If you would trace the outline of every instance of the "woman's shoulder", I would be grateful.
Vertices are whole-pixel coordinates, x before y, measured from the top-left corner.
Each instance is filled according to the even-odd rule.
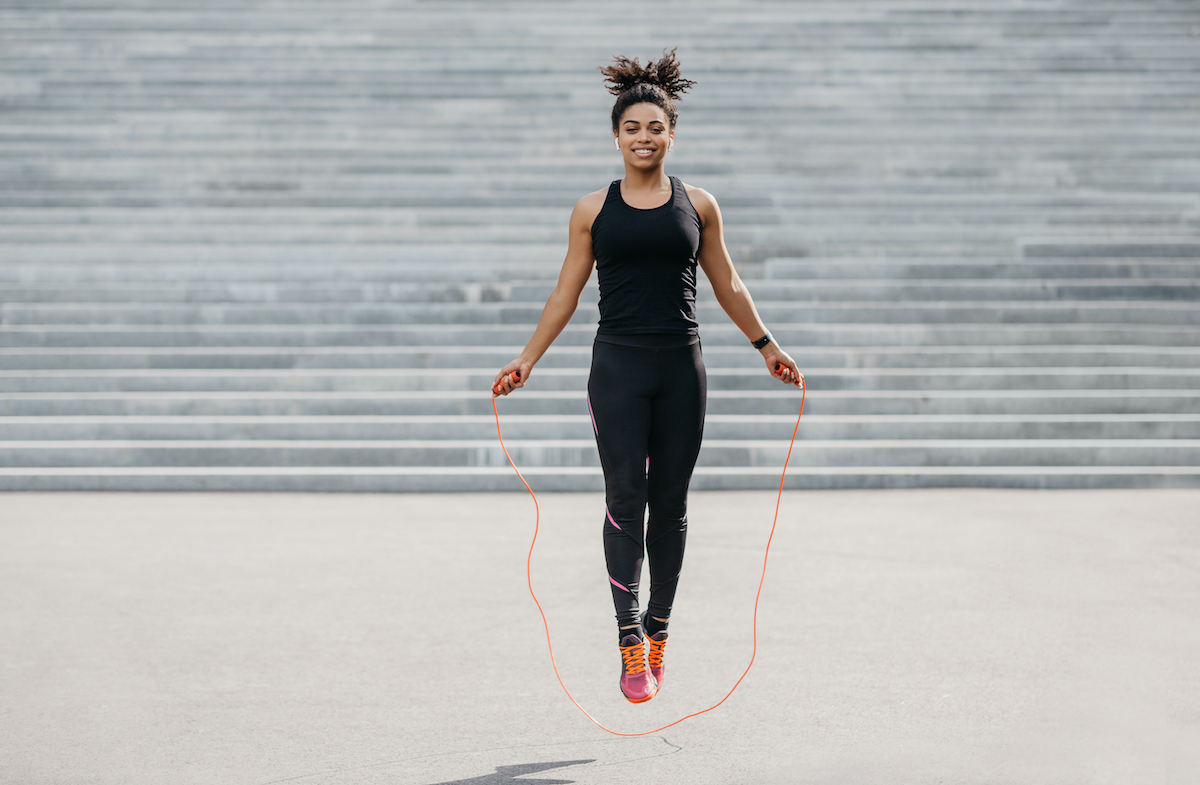
[[[699,187],[690,185],[680,180],[684,187],[685,192],[703,223],[707,223],[709,218],[712,213],[718,210],[717,204],[715,198],[707,191]]]
[[[715,198],[708,192],[700,187],[691,185],[680,180],[684,187],[686,194],[699,209],[701,201],[707,204],[715,204]]]
[[[580,198],[576,203],[574,208],[574,212],[576,216],[585,220],[589,225],[601,211],[606,201],[610,186],[605,186],[604,188],[588,194]]]

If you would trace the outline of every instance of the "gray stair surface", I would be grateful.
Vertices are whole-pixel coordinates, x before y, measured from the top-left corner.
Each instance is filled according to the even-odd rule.
[[[1200,487],[1200,5],[1190,0],[779,0],[627,2],[464,0],[453,2],[90,0],[0,1],[0,490],[524,491],[498,445],[489,382],[528,340],[564,257],[567,219],[576,199],[622,176],[607,122],[611,101],[596,70],[616,53],[647,58],[674,46],[695,89],[684,98],[668,171],[714,194],[723,209],[727,246],[772,332],[805,371],[809,389],[786,481],[788,488],[989,487]],[[710,392],[706,439],[692,486],[701,490],[777,488],[801,397],[773,380],[703,283],[699,307]],[[575,317],[520,392],[498,402],[509,452],[537,490],[600,490],[603,485],[584,398],[597,310],[594,278]]]

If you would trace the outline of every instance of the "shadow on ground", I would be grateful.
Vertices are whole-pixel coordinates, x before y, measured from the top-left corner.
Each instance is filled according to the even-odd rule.
[[[499,766],[494,773],[472,778],[437,783],[433,785],[504,785],[518,781],[514,778],[525,775],[533,774],[553,769],[592,763],[594,759],[579,760]],[[540,785],[570,785],[575,780],[545,779],[521,779],[520,783],[536,783]]]

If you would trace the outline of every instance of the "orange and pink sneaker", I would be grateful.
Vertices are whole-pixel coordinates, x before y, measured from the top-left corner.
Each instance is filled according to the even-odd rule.
[[[626,699],[632,703],[640,703],[652,699],[657,692],[658,684],[646,665],[646,642],[641,638],[632,634],[624,637],[619,644],[622,660],[622,672],[620,682],[620,688]]]
[[[665,674],[664,657],[664,651],[668,638],[668,634],[665,630],[652,636],[647,636],[646,640],[648,648],[647,657],[650,672],[656,682],[657,688],[661,689]]]

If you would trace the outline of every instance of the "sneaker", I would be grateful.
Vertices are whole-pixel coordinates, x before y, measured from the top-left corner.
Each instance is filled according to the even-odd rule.
[[[646,667],[646,656],[645,641],[633,634],[624,637],[619,644],[623,662],[620,683],[620,688],[626,699],[632,703],[640,703],[652,699],[657,691],[657,683]]]
[[[663,661],[664,651],[668,638],[666,630],[646,638],[648,647],[647,658],[650,672],[660,690],[664,679],[665,668]]]
[[[647,657],[650,671],[660,689],[664,678],[665,668],[663,663],[664,651],[668,638],[668,632],[664,630],[652,636],[646,636],[648,648]],[[640,622],[644,630],[649,613],[648,609],[641,614]]]

